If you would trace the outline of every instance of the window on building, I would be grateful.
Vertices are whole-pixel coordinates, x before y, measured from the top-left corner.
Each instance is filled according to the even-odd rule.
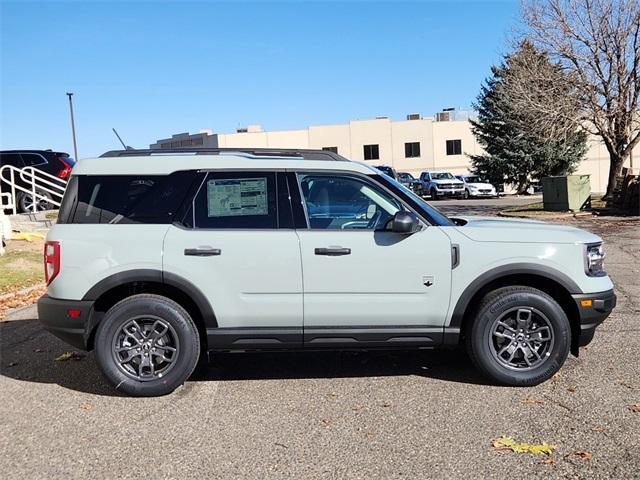
[[[323,152],[324,151],[327,151],[332,152],[337,154],[338,152],[338,147],[336,146],[332,146],[328,147],[322,147]]]
[[[203,145],[203,139],[202,137],[198,137],[198,138],[193,139],[193,145]]]
[[[276,183],[276,174],[272,172],[218,172],[209,174],[193,201],[193,220],[196,228],[239,229],[278,229],[278,217]]]
[[[405,158],[413,158],[420,157],[420,142],[408,142],[410,143],[405,143]]]
[[[460,138],[455,140],[447,140],[446,143],[446,155],[461,155],[462,153],[461,142]]]
[[[364,159],[367,160],[375,160],[380,158],[379,155],[379,145],[377,144],[373,144],[371,145],[365,145],[363,146],[364,150]]]
[[[167,149],[171,148],[171,143],[169,142],[165,142],[167,143],[161,143],[160,147],[163,149]]]

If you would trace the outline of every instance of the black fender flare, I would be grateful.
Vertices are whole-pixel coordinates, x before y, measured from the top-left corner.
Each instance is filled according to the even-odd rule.
[[[83,301],[95,301],[108,291],[121,285],[134,282],[153,282],[168,285],[182,291],[185,295],[189,296],[201,312],[206,328],[213,328],[217,327],[217,321],[212,306],[203,292],[190,281],[179,275],[169,272],[164,272],[160,270],[150,269],[135,269],[114,274],[103,279],[92,287],[82,298]]]
[[[458,299],[454,308],[449,325],[446,329],[450,331],[459,330],[462,325],[465,312],[472,298],[485,286],[490,283],[503,277],[520,274],[531,275],[545,279],[552,280],[566,289],[569,294],[580,294],[584,293],[580,288],[569,276],[558,270],[547,266],[531,263],[515,263],[496,267],[480,275],[468,285]]]

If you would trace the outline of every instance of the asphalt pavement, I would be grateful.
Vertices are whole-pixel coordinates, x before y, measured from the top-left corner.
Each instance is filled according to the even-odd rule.
[[[592,230],[605,238],[608,255],[606,266],[616,286],[619,302],[612,316],[599,328],[592,344],[582,350],[579,358],[570,357],[558,376],[534,388],[511,388],[488,385],[461,351],[342,353],[231,354],[216,358],[208,370],[167,397],[144,399],[122,397],[102,379],[91,352],[78,360],[59,362],[54,359],[71,348],[40,328],[33,309],[22,310],[0,324],[0,470],[4,479],[61,478],[367,478],[588,478],[619,479],[640,478],[640,416],[630,406],[640,403],[640,286],[640,222],[628,218],[584,218],[556,220]],[[558,448],[548,457],[493,449],[492,441],[504,435],[526,443],[548,442]],[[449,213],[491,214],[506,204],[503,200],[443,201],[435,204]]]

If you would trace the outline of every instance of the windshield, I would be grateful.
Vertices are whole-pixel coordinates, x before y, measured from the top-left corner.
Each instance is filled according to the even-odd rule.
[[[432,173],[430,177],[434,180],[443,180],[454,179],[454,177],[451,173],[447,172],[443,172],[439,173]]]
[[[416,179],[409,173],[405,172],[401,172],[399,173],[398,174],[398,178],[403,181],[412,181]]]
[[[465,176],[465,181],[468,183],[488,183],[486,180],[478,176],[467,176],[466,178]]]
[[[402,195],[409,198],[407,199],[416,207],[436,225],[441,226],[455,226],[455,223],[452,221],[445,215],[437,209],[429,204],[427,202],[404,185],[386,175],[380,175],[379,177],[386,183],[390,183],[392,188],[395,190],[399,190]]]

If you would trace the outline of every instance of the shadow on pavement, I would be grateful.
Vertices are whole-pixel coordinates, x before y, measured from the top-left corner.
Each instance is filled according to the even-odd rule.
[[[226,381],[274,379],[342,378],[414,375],[447,381],[477,384],[487,384],[473,367],[465,354],[460,350],[444,351],[396,351],[336,352],[238,353],[216,355],[206,369],[200,371],[192,377],[191,381]],[[36,319],[0,322],[0,375],[21,381],[56,384],[72,390],[99,395],[112,396],[122,396],[102,376],[98,369],[93,353],[81,352],[84,356],[80,360],[56,361],[57,356],[74,349],[44,330]]]

